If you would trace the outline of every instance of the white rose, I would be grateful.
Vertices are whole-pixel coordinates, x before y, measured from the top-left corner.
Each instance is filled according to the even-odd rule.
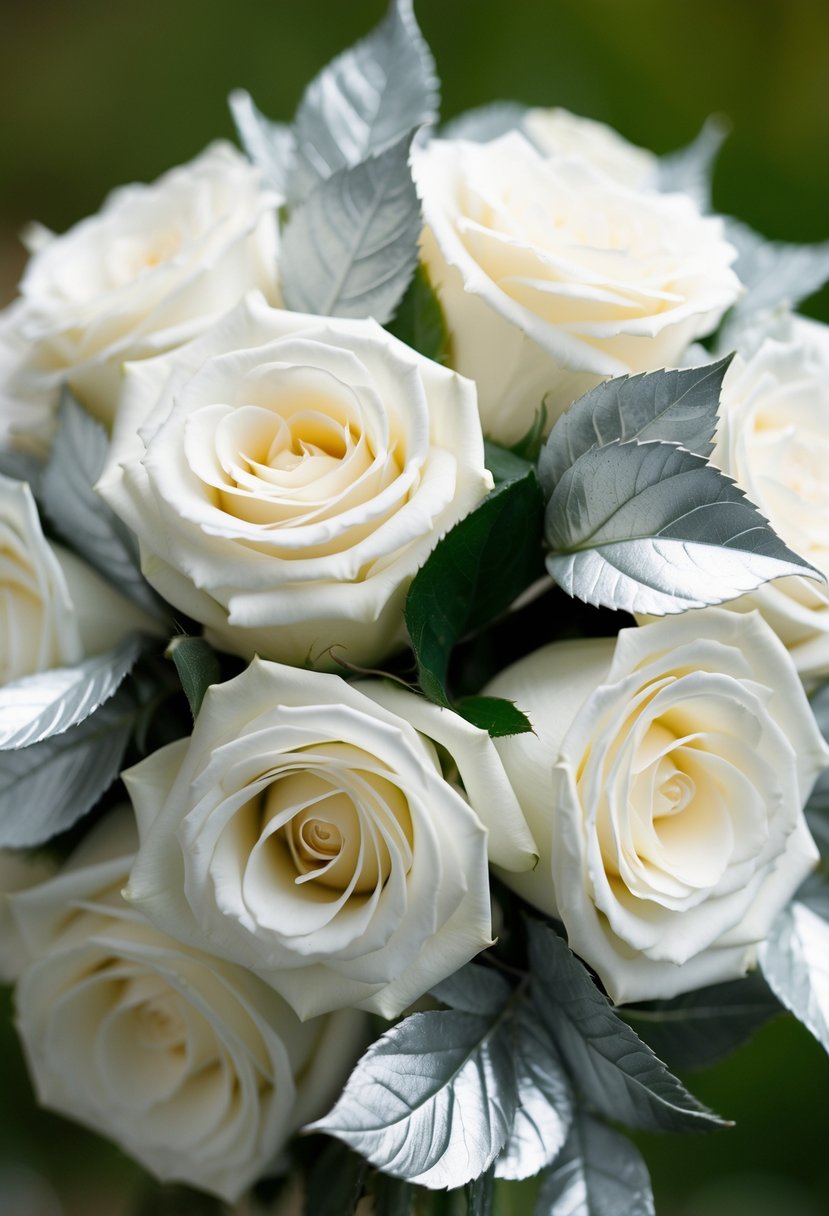
[[[61,874],[13,899],[13,910],[33,960],[20,979],[16,993],[17,1023],[40,1102],[112,1138],[159,1179],[183,1181],[233,1202],[254,1180],[275,1169],[282,1144],[302,1123],[320,1115],[335,1096],[363,1043],[363,1022],[352,1010],[302,1024],[276,994],[241,968],[195,953],[152,927],[120,897],[134,849],[134,826],[129,816],[117,811],[94,830]]]
[[[534,905],[563,921],[573,950],[595,969],[615,1002],[667,997],[743,975],[775,916],[816,863],[817,853],[801,810],[829,756],[787,652],[757,613],[742,617],[718,608],[621,631],[616,642],[610,639],[555,643],[520,661],[494,680],[487,691],[516,698],[530,718],[536,733],[496,741],[542,856],[535,874],[504,874],[505,880]]]
[[[54,429],[59,394],[57,389],[38,390],[27,382],[26,363],[29,347],[20,330],[22,311],[20,302],[16,301],[0,313],[0,451],[19,450],[40,457],[47,455]]]
[[[29,484],[0,476],[0,685],[52,668],[77,663],[85,656],[100,653],[116,645],[131,629],[156,632],[158,627],[145,613],[133,606],[73,553],[46,540]]]
[[[275,209],[279,197],[261,188],[260,175],[230,144],[217,143],[188,164],[171,170],[151,185],[130,185],[112,192],[98,214],[79,223],[63,235],[44,242],[31,259],[21,281],[21,333],[30,346],[25,379],[32,391],[48,391],[64,379],[90,411],[108,425],[114,415],[122,363],[158,354],[190,340],[230,308],[252,287],[276,297],[277,231]]]
[[[829,327],[798,317],[789,318],[777,337],[769,337],[744,359],[736,357],[723,382],[717,443],[711,459],[738,482],[785,542],[829,579],[829,331]],[[829,676],[829,587],[814,580],[793,576],[768,582],[752,593],[728,604],[730,610],[759,610],[789,650],[802,679],[809,682]]]
[[[336,676],[255,660],[240,677],[209,689],[191,737],[159,750],[124,775],[138,820],[141,843],[126,895],[159,927],[200,948],[245,965],[281,993],[302,1018],[353,1004],[390,1018],[491,943],[486,829],[458,792],[444,779],[434,747],[405,721]]]
[[[579,157],[545,157],[517,132],[486,144],[435,140],[413,152],[413,170],[424,212],[423,260],[443,303],[450,332],[455,369],[477,381],[483,431],[502,443],[512,443],[528,430],[544,398],[551,423],[571,401],[607,377],[673,365],[691,340],[712,330],[741,290],[730,265],[737,254],[724,239],[721,220],[702,217],[689,197],[634,190],[617,183]]]
[[[601,122],[557,108],[531,108],[522,119],[522,128],[537,148],[546,156],[579,156],[622,186],[638,189],[658,188],[658,158],[651,152],[629,142],[611,127]]]
[[[254,294],[197,342],[178,352],[128,369],[110,459],[98,489],[140,539],[144,574],[167,600],[207,626],[219,646],[247,656],[257,652],[295,664],[317,661],[335,643],[353,663],[375,663],[403,641],[403,604],[410,581],[442,534],[474,507],[490,487],[472,384],[410,350],[372,321],[322,319],[270,308]]]

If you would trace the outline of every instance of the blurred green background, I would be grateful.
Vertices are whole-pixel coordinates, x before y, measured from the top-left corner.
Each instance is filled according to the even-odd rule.
[[[436,57],[443,84],[443,117],[499,97],[564,107],[609,122],[632,140],[662,153],[690,141],[710,112],[720,112],[733,124],[715,176],[715,204],[772,237],[802,242],[829,239],[829,4],[824,0],[511,0],[415,0],[419,21]],[[32,217],[59,231],[96,209],[109,188],[130,180],[148,180],[196,154],[211,139],[233,133],[224,100],[232,87],[246,86],[267,115],[288,119],[313,72],[380,19],[386,0],[40,0],[1,0],[0,19],[0,302],[10,299],[25,258],[15,234]],[[688,1081],[698,1096],[738,1122],[735,1130],[705,1137],[639,1138],[654,1177],[658,1216],[822,1216],[829,1208],[829,1062],[807,1034],[785,1019],[768,1027],[724,1066]],[[136,1177],[120,1156],[67,1124],[35,1112],[3,1007],[3,1076],[0,1121],[0,1197],[13,1163],[22,1163],[55,1180],[67,1214],[114,1216],[124,1211],[118,1181]],[[824,289],[804,309],[829,322],[829,293]],[[498,1216],[514,1216],[527,1206],[518,1200]],[[12,1216],[40,1216],[32,1206]]]

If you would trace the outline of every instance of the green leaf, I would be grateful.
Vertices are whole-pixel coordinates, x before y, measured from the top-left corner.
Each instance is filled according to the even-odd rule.
[[[450,340],[442,307],[423,265],[419,263],[392,319],[386,326],[389,332],[414,350],[438,363],[448,365]]]
[[[720,149],[730,130],[728,120],[716,115],[711,115],[706,119],[700,132],[689,145],[661,158],[659,165],[659,188],[664,192],[678,192],[688,194],[695,200],[701,211],[711,210],[711,186],[714,164]]]
[[[74,399],[66,388],[62,396],[58,414],[58,425],[49,461],[40,480],[40,491],[43,507],[58,534],[120,592],[160,620],[166,615],[166,608],[142,576],[136,539],[95,492],[94,487],[103,470],[109,446],[109,438],[106,432]]]
[[[557,583],[569,594],[594,605],[659,615],[720,603],[757,587],[760,583],[789,573],[823,578],[815,569],[787,547],[732,480],[695,454],[670,443],[629,441],[592,449],[579,457],[558,482],[546,509],[545,532],[551,551],[546,566]]]
[[[187,697],[194,721],[198,714],[207,690],[213,684],[219,682],[221,675],[220,667],[216,654],[210,645],[202,637],[178,636],[171,640],[165,653],[167,658],[174,662],[182,687]]]
[[[533,1216],[654,1216],[654,1203],[647,1168],[637,1149],[627,1137],[581,1112],[574,1121],[566,1146],[542,1182]]]
[[[532,726],[526,715],[511,701],[502,698],[487,696],[470,696],[461,699],[455,706],[456,711],[468,721],[486,731],[494,738],[532,732]]]
[[[671,1066],[682,1070],[709,1067],[747,1041],[756,1030],[781,1012],[780,1006],[761,977],[754,973],[744,978],[690,992],[669,1000],[660,1000],[618,1008],[617,1013],[632,1025],[658,1056],[670,1062]]]
[[[236,89],[229,94],[228,103],[240,142],[248,156],[262,172],[262,183],[284,197],[287,191],[288,180],[294,162],[295,142],[290,126],[267,119],[256,107],[249,93],[242,89]]]
[[[519,457],[534,463],[538,460],[544,441],[544,437],[548,416],[546,402],[542,401],[540,407],[536,410],[532,424],[522,438],[512,445],[511,451]]]
[[[543,572],[540,553],[540,538],[543,508],[540,489],[534,471],[528,466],[523,476],[497,487],[482,504],[444,536],[414,579],[405,606],[406,622],[417,662],[421,686],[428,697],[441,705],[450,705],[446,683],[451,651],[466,633],[485,625],[507,610],[512,601]]]
[[[332,1112],[305,1130],[325,1132],[344,1141],[376,1167],[392,1175],[433,1189],[462,1186],[487,1170],[507,1139],[515,1108],[515,1078],[509,1036],[505,1031],[503,1015],[486,1017],[450,1010],[412,1014],[375,1041],[357,1064]]]
[[[772,990],[779,999],[829,1052],[829,884],[815,875],[776,918],[766,940],[759,948],[758,957],[763,974]]]
[[[713,451],[712,438],[717,427],[719,399],[723,379],[734,355],[730,355],[716,363],[689,369],[652,372],[614,378],[601,384],[574,402],[556,423],[539,458],[538,473],[545,496],[549,498],[558,482],[581,455],[596,447],[602,447],[614,442],[659,440],[679,444],[705,458]]]
[[[325,180],[294,210],[283,234],[279,264],[285,305],[294,311],[319,315],[361,318],[372,316],[383,325],[392,316],[405,291],[417,263],[421,220],[420,206],[408,164],[411,131],[385,151],[357,165],[341,169]]]
[[[491,1167],[467,1186],[467,1216],[494,1216],[494,1175]]]
[[[564,1146],[573,1119],[573,1101],[571,1085],[554,1042],[532,1005],[523,1000],[511,1025],[518,1100],[512,1129],[504,1149],[495,1164],[496,1177],[513,1180],[533,1177],[555,1159]]]
[[[695,1099],[625,1022],[616,1015],[606,998],[599,992],[586,970],[556,933],[539,922],[529,921],[531,988],[535,1007],[557,1045],[574,1083],[601,1114],[635,1128],[650,1130],[711,1130],[725,1124]]]
[[[362,1193],[367,1172],[367,1163],[341,1143],[333,1141],[327,1144],[312,1168],[306,1172],[304,1216],[353,1216]]]
[[[532,461],[518,454],[514,450],[503,447],[490,440],[485,440],[485,466],[492,474],[496,487],[526,476],[533,465]]]
[[[135,663],[144,644],[138,635],[130,635],[115,648],[70,667],[55,668],[19,679],[0,687],[0,750],[11,750],[26,747],[63,732],[85,719],[114,694]]]
[[[136,715],[136,701],[133,691],[124,685],[92,715],[63,732],[21,749],[0,753],[0,847],[20,848],[39,844],[68,829],[92,808],[118,775]]]
[[[351,168],[396,143],[413,129],[436,120],[439,98],[434,61],[416,23],[411,0],[392,0],[384,20],[366,37],[336,57],[307,87],[295,116],[294,127],[297,144],[296,164],[290,185],[291,200],[303,199],[321,182],[344,168]]]

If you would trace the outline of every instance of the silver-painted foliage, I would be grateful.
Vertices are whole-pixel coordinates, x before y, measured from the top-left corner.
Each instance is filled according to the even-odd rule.
[[[765,978],[777,997],[809,1030],[829,1053],[829,885],[819,877],[808,882],[796,898],[777,917],[766,940],[759,949],[759,962]]]
[[[705,121],[699,133],[690,144],[660,158],[658,170],[658,185],[663,192],[678,192],[690,195],[702,211],[709,211],[711,207],[711,186],[715,162],[721,147],[730,130],[730,123],[720,115],[711,115]]]
[[[339,170],[355,166],[395,144],[416,127],[435,122],[440,96],[433,57],[417,26],[410,0],[392,0],[386,16],[373,32],[334,59],[308,86],[295,115],[296,161],[289,188],[290,201],[298,201]]]
[[[248,156],[261,171],[263,184],[277,192],[283,199],[286,195],[295,156],[295,139],[289,124],[270,120],[261,113],[246,90],[238,88],[229,94],[228,103],[240,142]]]
[[[0,750],[14,750],[26,747],[63,732],[85,719],[114,694],[135,663],[141,651],[142,641],[138,635],[130,635],[114,649],[87,659],[74,666],[55,668],[19,679],[0,687]]]
[[[628,1025],[620,1019],[563,940],[539,922],[529,922],[531,982],[535,1006],[558,1047],[565,1064],[589,1103],[604,1116],[636,1128],[651,1130],[709,1130],[723,1125],[722,1121],[694,1098]]]
[[[372,316],[382,324],[390,319],[405,291],[417,262],[421,223],[420,206],[408,165],[410,134],[385,151],[352,168],[341,169],[319,185],[307,199],[294,210],[284,233],[280,265],[285,304],[294,311],[320,315],[358,318]]]
[[[545,495],[549,498],[557,483],[581,455],[595,447],[601,447],[613,442],[658,440],[678,444],[706,458],[713,449],[712,439],[717,426],[719,399],[723,379],[733,356],[728,356],[714,363],[682,370],[661,370],[608,380],[578,399],[558,420],[539,456],[538,473]]]
[[[581,1112],[574,1121],[567,1144],[542,1182],[533,1216],[653,1216],[655,1209],[647,1168],[635,1145],[623,1135]]]
[[[697,455],[671,443],[628,441],[590,450],[579,457],[558,482],[548,504],[545,521],[545,536],[551,552],[547,559],[548,572],[566,592],[589,603],[634,612],[661,615],[728,601],[772,578],[793,574],[823,577],[787,547],[732,480]]]

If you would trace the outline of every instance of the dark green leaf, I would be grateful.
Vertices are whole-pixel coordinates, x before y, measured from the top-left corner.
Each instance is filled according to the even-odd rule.
[[[16,751],[0,753],[0,847],[20,848],[39,844],[68,829],[90,810],[118,775],[136,714],[136,699],[131,689],[124,684],[96,712],[62,733]]]
[[[713,449],[712,438],[717,427],[719,398],[723,379],[734,355],[730,355],[716,363],[683,370],[662,370],[611,379],[601,384],[574,402],[556,423],[539,458],[538,471],[545,497],[549,498],[559,480],[581,455],[595,447],[602,447],[614,442],[659,440],[678,444],[706,458]]]
[[[494,620],[541,574],[540,538],[543,508],[540,487],[531,466],[522,476],[495,489],[485,501],[442,539],[414,579],[406,603],[405,618],[417,662],[421,687],[431,699],[446,706],[449,702],[446,680],[451,650],[465,634]]]
[[[540,922],[530,921],[529,928],[532,997],[541,1018],[557,1044],[573,1082],[600,1113],[632,1127],[651,1130],[713,1130],[724,1122],[701,1105],[617,1014],[561,938]]]
[[[456,711],[464,718],[480,728],[487,731],[493,738],[531,732],[533,728],[527,716],[510,701],[502,698],[486,696],[470,696],[461,699],[455,706]]]
[[[212,647],[201,637],[177,636],[170,641],[165,655],[174,662],[183,689],[187,697],[194,720],[198,714],[205,694],[210,685],[219,682],[221,674],[218,659]]]
[[[408,1182],[377,1172],[371,1182],[371,1191],[374,1201],[373,1216],[414,1216],[415,1188]]]
[[[659,615],[720,603],[757,587],[760,583],[789,573],[823,577],[783,543],[768,523],[732,480],[695,454],[670,443],[628,441],[595,448],[581,455],[559,480],[548,503],[544,531],[552,552],[546,561],[550,574],[567,593],[598,606]]]
[[[435,1189],[463,1186],[489,1168],[506,1140],[515,1111],[515,1078],[509,1037],[501,1014],[491,1018],[451,1010],[415,1014],[398,1023],[372,1044],[352,1073],[339,1100],[329,1114],[305,1130],[325,1132],[346,1142],[376,1167],[397,1177]]]
[[[442,307],[435,291],[422,264],[418,264],[410,283],[398,306],[393,319],[385,325],[389,332],[419,353],[439,363],[448,365],[450,340]]]
[[[496,487],[526,476],[534,462],[518,454],[511,449],[503,447],[490,440],[485,440],[485,466],[492,474]]]
[[[305,1216],[352,1216],[363,1191],[367,1170],[366,1162],[342,1143],[331,1141],[326,1146],[312,1169],[307,1171],[304,1210]]]
[[[654,1216],[654,1203],[647,1168],[636,1147],[623,1135],[583,1113],[579,1113],[573,1123],[570,1135],[563,1151],[543,1180],[533,1216]]]
[[[679,1070],[708,1067],[727,1055],[750,1038],[757,1029],[781,1012],[781,1007],[759,974],[754,973],[744,978],[691,992],[669,1000],[661,1000],[618,1008],[617,1013],[632,1025],[658,1056]]]
[[[541,405],[535,413],[533,423],[523,437],[513,444],[511,449],[514,454],[521,458],[534,463],[537,461],[543,445],[548,417],[546,402],[542,401]]]

